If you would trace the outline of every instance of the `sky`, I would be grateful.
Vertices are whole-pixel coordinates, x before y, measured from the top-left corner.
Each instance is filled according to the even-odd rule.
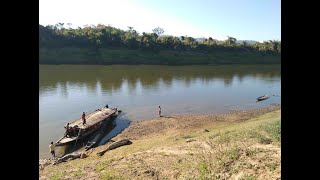
[[[66,23],[71,23],[73,28],[86,25],[95,25],[99,24],[110,25],[125,30],[130,26],[140,33],[145,32],[151,32],[156,27],[160,27],[164,29],[166,35],[181,36],[190,36],[195,38],[202,37],[212,37],[213,39],[224,40],[229,36],[237,38],[239,40],[254,40],[258,41],[275,40],[281,40],[281,0],[39,0],[39,24],[44,25],[53,25],[59,22]]]

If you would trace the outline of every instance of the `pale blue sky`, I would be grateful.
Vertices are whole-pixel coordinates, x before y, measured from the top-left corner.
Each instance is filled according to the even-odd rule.
[[[39,23],[43,25],[54,24],[59,22],[72,23],[73,27],[82,26],[86,24],[92,24],[96,25],[99,23],[116,27],[127,30],[127,26],[133,26],[139,33],[146,32],[152,32],[152,29],[158,26],[164,28],[165,34],[177,36],[186,35],[194,37],[211,37],[215,39],[224,40],[227,36],[231,36],[241,40],[255,40],[259,41],[270,40],[281,40],[281,0],[39,0]]]

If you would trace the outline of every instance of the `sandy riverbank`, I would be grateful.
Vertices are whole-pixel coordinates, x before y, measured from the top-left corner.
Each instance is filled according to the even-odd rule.
[[[82,159],[78,159],[56,165],[48,165],[39,171],[39,175],[40,179],[156,179],[184,179],[188,178],[193,179],[220,179],[229,178],[234,179],[249,178],[253,177],[257,179],[280,179],[280,146],[281,142],[280,137],[280,122],[281,106],[271,106],[266,108],[244,111],[240,111],[222,114],[202,115],[188,115],[156,118],[152,120],[134,122],[126,129],[111,140],[116,141],[125,138],[129,138],[133,143],[107,152],[101,157],[95,154],[106,148],[110,143],[88,151],[89,157]]]

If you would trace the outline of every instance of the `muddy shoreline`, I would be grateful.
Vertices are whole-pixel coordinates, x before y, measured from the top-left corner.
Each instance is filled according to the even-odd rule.
[[[232,112],[200,115],[198,114],[181,115],[171,116],[165,116],[152,119],[148,120],[135,121],[131,122],[129,126],[105,144],[92,149],[88,152],[102,149],[106,147],[111,144],[111,142],[117,141],[126,138],[130,140],[139,140],[149,138],[153,136],[161,135],[181,130],[186,131],[190,131],[194,132],[201,131],[206,124],[213,122],[239,122],[270,112],[281,109],[281,104],[274,104],[269,106],[261,108],[249,110],[231,111]],[[52,162],[53,158],[39,158],[39,164],[49,164]],[[71,153],[82,153],[84,152],[81,148],[80,150]]]
[[[155,119],[133,122],[127,128],[104,145],[97,147],[85,152],[88,157],[71,160],[54,165],[52,160],[44,159],[39,159],[39,179],[160,179],[249,179],[280,179],[281,175],[281,142],[279,138],[280,133],[281,105],[273,105],[266,107],[257,109],[231,112],[222,114],[200,115],[184,115],[169,117],[153,118]],[[132,144],[122,146],[107,152],[100,156],[98,152],[103,151],[113,142],[125,139],[128,138]]]

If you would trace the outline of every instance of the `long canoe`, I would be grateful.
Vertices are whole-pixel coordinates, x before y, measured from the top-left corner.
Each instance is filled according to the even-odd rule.
[[[96,110],[86,115],[86,124],[84,125],[82,124],[83,122],[81,118],[73,120],[74,121],[69,122],[69,129],[73,129],[74,130],[70,130],[68,134],[71,136],[64,136],[61,138],[56,142],[56,146],[58,146],[68,144],[82,139],[91,135],[99,129],[106,123],[110,122],[112,119],[112,117],[117,116],[118,109],[114,108],[108,108],[104,107]]]

